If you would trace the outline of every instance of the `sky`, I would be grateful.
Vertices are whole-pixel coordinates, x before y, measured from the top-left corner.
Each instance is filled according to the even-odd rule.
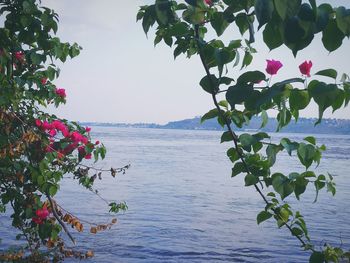
[[[141,23],[136,23],[136,14],[140,5],[153,4],[153,0],[130,0],[126,1],[116,0],[43,0],[41,5],[51,7],[58,13],[60,18],[58,35],[62,41],[76,42],[83,47],[81,55],[60,65],[61,71],[60,78],[54,82],[58,87],[66,89],[67,97],[67,104],[51,111],[60,117],[78,121],[115,122],[135,123],[139,122],[164,124],[168,122],[202,115],[213,108],[211,96],[202,90],[198,83],[205,73],[198,57],[194,56],[190,60],[181,55],[174,61],[172,50],[163,44],[153,47],[153,34],[146,37],[142,29]],[[270,52],[262,43],[261,30],[257,34],[257,43],[253,46],[259,51],[252,63],[246,70],[257,70],[264,71],[267,59],[281,60],[284,65],[275,80],[301,76],[297,66],[305,60],[312,60],[313,64],[312,72],[332,67],[342,73],[350,74],[349,62],[350,58],[350,43],[348,39],[344,40],[343,46],[331,54],[323,48],[319,36],[314,40],[314,44],[298,53],[297,58],[293,57],[291,51],[284,47]],[[325,117],[340,118],[350,118],[350,108],[341,110],[332,115],[330,110],[326,110]],[[300,113],[305,117],[316,117],[318,112],[315,104]],[[238,35],[233,31],[234,27],[229,27],[224,35],[225,40],[237,39]],[[335,6],[342,5],[350,7],[350,0],[334,0],[330,2]],[[232,70],[229,76],[236,78],[239,73]]]

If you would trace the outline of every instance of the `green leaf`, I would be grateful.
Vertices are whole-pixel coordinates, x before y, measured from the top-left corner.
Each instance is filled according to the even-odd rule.
[[[231,149],[227,150],[227,155],[231,161],[231,162],[235,162],[236,161],[240,158],[238,154],[236,149],[234,148],[229,148]]]
[[[338,74],[336,70],[332,69],[324,69],[326,70],[317,71],[319,72],[315,73],[315,75],[319,75],[329,77],[335,79],[336,79]]]
[[[290,94],[289,100],[290,108],[293,110],[300,110],[305,109],[308,105],[310,101],[310,97],[308,91],[303,90],[293,89]]]
[[[350,36],[350,9],[345,9],[345,7],[341,6],[336,9],[336,20],[338,28],[342,31],[342,33],[348,37]]]
[[[234,108],[236,104],[240,104],[246,101],[251,95],[254,91],[253,85],[243,84],[237,84],[237,85],[229,87],[228,91],[226,93],[226,100],[228,101],[232,108]]]
[[[242,69],[247,66],[250,65],[253,59],[253,57],[250,52],[246,51],[244,56],[241,69]]]
[[[239,140],[242,145],[243,149],[245,149],[247,151],[251,151],[251,148],[253,144],[257,143],[257,139],[253,136],[249,134],[245,133],[239,136]]]
[[[254,84],[266,79],[266,75],[263,72],[259,71],[249,71],[242,74],[242,75],[238,77],[237,82],[237,84],[250,84],[248,83]]]
[[[218,36],[221,36],[224,32],[226,28],[227,28],[229,24],[224,17],[224,16],[223,12],[215,12],[212,17],[210,21],[212,27],[213,27],[216,32]]]
[[[282,200],[284,199],[292,193],[293,193],[294,189],[294,185],[292,183],[287,177],[280,173],[276,173],[272,175],[273,181],[272,179],[272,184],[275,191],[281,195]]]
[[[295,181],[295,185],[294,192],[297,199],[298,199],[299,201],[300,195],[304,193],[309,182],[308,180],[301,176],[302,177],[298,177]]]
[[[210,94],[217,93],[218,89],[218,80],[215,75],[211,74],[210,77],[206,76],[201,79],[200,84],[203,89],[204,90]]]
[[[298,155],[299,159],[303,165],[307,168],[309,168],[311,165],[313,161],[314,157],[316,153],[315,147],[310,144],[308,144],[300,143],[298,149]]]
[[[267,220],[272,217],[272,214],[266,211],[261,211],[257,216],[257,224],[261,224],[260,223]]]
[[[245,186],[249,186],[257,184],[259,182],[258,177],[257,177],[252,174],[247,174],[245,177]]]
[[[266,152],[270,166],[273,166],[276,160],[276,156],[280,149],[277,145],[270,144],[266,149]]]
[[[320,123],[323,116],[324,111],[329,107],[336,101],[338,94],[338,89],[337,85],[333,84],[329,84],[327,85],[326,83],[317,81],[318,80],[312,80],[308,86],[309,93],[310,95],[318,105],[319,107],[319,119],[317,123],[316,124]]]
[[[342,44],[343,40],[345,36],[343,32],[338,28],[337,23],[335,19],[331,19],[328,23],[326,27],[323,31],[322,37],[322,41],[325,48],[330,52],[331,52],[339,48]]]
[[[289,17],[295,16],[298,12],[300,8],[302,0],[274,0],[276,10],[280,17],[284,20]]]
[[[325,261],[325,257],[323,253],[322,252],[314,251],[310,257],[309,259],[309,263],[324,263]]]
[[[234,177],[241,173],[246,172],[246,170],[244,164],[241,162],[237,162],[232,169],[232,172],[231,177]]]
[[[206,120],[210,119],[215,118],[218,116],[218,110],[215,108],[211,110],[202,116],[200,122],[202,123]]]
[[[286,150],[290,156],[291,156],[291,155],[293,151],[298,149],[298,143],[294,142],[292,142],[287,138],[282,138],[280,142],[280,143]]]
[[[258,29],[259,29],[271,19],[274,8],[273,0],[256,0],[255,3],[255,11],[257,19],[259,23]]]
[[[236,17],[235,21],[237,26],[238,27],[241,34],[242,35],[248,30],[250,23],[246,14],[244,13],[239,13]]]
[[[315,137],[311,136],[307,136],[309,137],[304,137],[306,138],[302,139],[314,145],[316,145],[316,141]]]
[[[298,15],[301,20],[309,22],[315,22],[316,20],[316,18],[315,13],[313,9],[309,4],[305,3],[303,3],[300,7],[300,9]]]
[[[226,131],[222,134],[221,139],[221,143],[226,142],[234,140],[233,139],[232,135],[230,131]]]
[[[266,111],[264,110],[262,110],[261,115],[262,121],[262,125],[261,123],[260,129],[265,127],[267,125],[269,118],[268,120],[268,115]]]
[[[56,194],[58,189],[56,185],[51,185],[49,188],[49,195],[52,197]]]
[[[270,21],[266,26],[263,32],[263,39],[265,43],[270,50],[277,48],[283,44],[283,39],[281,33],[282,32],[280,23],[278,22],[280,21]]]

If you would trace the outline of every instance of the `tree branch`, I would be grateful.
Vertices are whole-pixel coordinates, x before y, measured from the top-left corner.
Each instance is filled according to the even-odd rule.
[[[220,107],[217,101],[216,94],[217,93],[213,92],[211,93],[214,104],[218,110],[218,113],[221,118],[225,121],[225,124],[227,128],[233,139],[235,149],[238,155],[244,166],[245,170],[247,174],[251,174],[250,170],[242,154],[239,150],[238,143],[238,137],[234,131],[232,129],[230,124],[228,120],[222,113],[220,109]],[[216,90],[213,88],[216,88],[212,80],[209,68],[205,62],[205,61],[201,48],[201,46],[199,34],[199,25],[195,25],[195,39],[197,43],[198,47],[198,52],[203,66],[210,83],[212,90]],[[275,215],[281,219],[292,234],[294,236],[301,242],[302,246],[306,246],[306,244],[302,238],[296,235],[294,235],[291,227],[281,216],[274,208],[271,208]],[[257,184],[253,184],[256,190],[267,205],[269,205],[270,204],[265,196],[260,189]]]

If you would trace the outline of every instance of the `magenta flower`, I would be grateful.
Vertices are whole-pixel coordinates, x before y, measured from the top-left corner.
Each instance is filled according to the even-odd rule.
[[[45,78],[43,78],[40,80],[42,85],[46,85],[47,81],[47,78],[43,77]]]
[[[91,130],[91,128],[89,127],[87,127],[85,128],[86,132],[90,132]]]
[[[278,61],[271,59],[273,60],[266,60],[267,62],[266,72],[271,75],[273,75],[277,74],[278,70],[284,65],[279,61]]]
[[[299,69],[302,74],[308,76],[306,77],[310,77],[310,73],[312,65],[313,65],[311,61],[307,62],[306,60],[301,64],[299,65]]]
[[[42,121],[38,119],[37,120],[36,118],[35,123],[37,127],[41,127],[42,125]]]
[[[210,6],[214,3],[213,2],[212,0],[204,0],[205,3]]]
[[[62,98],[65,98],[66,96],[65,89],[61,88],[58,89],[57,90],[56,88],[55,93]]]
[[[23,62],[25,57],[24,53],[21,51],[17,51],[19,52],[15,52],[15,57],[18,61]]]

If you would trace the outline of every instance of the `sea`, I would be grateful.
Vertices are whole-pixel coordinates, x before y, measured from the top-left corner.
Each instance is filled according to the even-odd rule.
[[[290,234],[285,227],[278,228],[273,218],[258,225],[256,219],[257,214],[264,209],[264,202],[253,187],[244,187],[244,174],[231,178],[232,164],[226,156],[226,150],[232,145],[228,142],[220,144],[221,131],[102,127],[93,127],[92,138],[103,142],[107,149],[107,155],[104,161],[87,163],[97,168],[109,169],[131,165],[125,174],[119,174],[114,178],[107,172],[102,174],[102,180],[97,179],[94,187],[105,200],[118,202],[126,202],[129,210],[114,215],[110,214],[108,205],[98,196],[83,188],[68,174],[62,182],[60,192],[54,199],[63,207],[85,221],[106,224],[115,217],[119,220],[111,229],[93,234],[89,233],[89,224],[84,224],[85,231],[80,233],[70,230],[77,241],[75,248],[67,238],[67,246],[73,247],[77,250],[93,250],[95,256],[85,262],[128,262],[133,263],[148,262],[152,263],[165,262],[260,262],[268,263],[308,262],[311,253],[302,249],[298,240]],[[316,248],[320,249],[326,244],[342,247],[345,251],[350,249],[350,177],[349,173],[350,145],[350,135],[315,134],[318,144],[325,144],[327,148],[318,167],[312,166],[317,174],[331,174],[335,179],[337,192],[334,197],[326,188],[320,191],[317,202],[313,203],[316,195],[314,186],[310,184],[308,189],[298,202],[293,194],[286,198],[294,211],[300,211],[306,221],[310,236]],[[15,240],[16,231],[9,222],[9,214],[0,214],[0,249],[17,246],[19,242]],[[295,154],[291,156],[283,152],[279,156],[272,172],[292,173],[304,171]],[[285,136],[297,141],[301,141],[310,134],[299,134],[271,133],[271,142],[277,142]],[[265,194],[271,189],[264,189]],[[66,262],[77,262],[71,259]]]

